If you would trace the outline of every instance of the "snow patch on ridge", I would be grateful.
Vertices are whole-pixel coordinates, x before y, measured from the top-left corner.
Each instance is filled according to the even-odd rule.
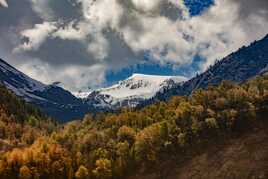
[[[127,79],[116,84],[108,88],[105,88],[98,90],[101,93],[99,94],[108,95],[112,97],[118,99],[139,96],[147,99],[153,97],[161,88],[162,87],[166,85],[165,82],[172,80],[177,83],[188,80],[184,77],[176,76],[163,76],[151,75],[137,74],[133,74],[132,76]]]
[[[6,78],[2,79],[7,83],[9,83],[9,85],[16,86],[15,84],[19,85],[20,87],[20,89],[22,89],[25,91],[31,92],[36,91],[41,91],[45,90],[46,86],[46,85],[27,76],[21,72],[17,70],[5,62],[1,60],[0,61],[0,70]],[[24,83],[21,82],[23,81]]]
[[[174,85],[183,84],[184,81],[187,81],[187,78],[179,76],[166,76],[150,75],[138,74],[134,74],[125,80],[119,82],[111,87],[99,89],[94,91],[89,94],[87,98],[83,98],[87,103],[91,103],[94,101],[93,105],[98,108],[118,109],[122,107],[135,107],[141,103],[141,102],[151,98],[155,96],[158,92],[164,89],[170,88],[174,86]]]

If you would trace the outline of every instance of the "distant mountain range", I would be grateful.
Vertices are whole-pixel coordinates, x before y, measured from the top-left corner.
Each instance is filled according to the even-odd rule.
[[[135,107],[142,102],[151,98],[158,92],[164,89],[173,87],[174,85],[181,84],[182,81],[186,81],[186,78],[182,77],[159,76],[136,74],[125,80],[119,82],[119,83],[108,88],[99,89],[89,93],[79,93],[75,95],[68,91],[56,85],[56,83],[51,85],[46,85],[27,76],[4,61],[0,59],[0,79],[1,83],[28,102],[36,105],[46,113],[62,122],[65,122],[74,119],[82,118],[85,114],[90,112],[92,113],[113,111],[123,107]]]
[[[136,74],[110,87],[97,90],[87,93],[79,93],[75,95],[54,84],[50,85],[46,85],[29,77],[8,64],[4,61],[0,59],[0,82],[13,92],[27,101],[40,107],[46,113],[62,122],[68,121],[74,119],[82,118],[88,112],[94,113],[99,112],[112,111],[124,107],[133,107],[142,106],[159,101],[166,100],[175,95],[189,95],[195,90],[201,88],[206,88],[210,85],[217,85],[223,80],[228,80],[240,83],[268,70],[268,35],[261,40],[254,42],[250,46],[242,48],[219,61],[203,73],[189,80],[183,77],[159,76]]]
[[[0,59],[0,79],[1,83],[5,85],[8,89],[12,90],[15,94],[21,97],[28,102],[32,103],[38,106],[45,112],[51,116],[62,121],[65,121],[82,117],[87,112],[91,110],[86,104],[85,106],[82,100],[77,98],[67,91],[55,85],[46,85],[29,77],[8,64],[4,61]]]

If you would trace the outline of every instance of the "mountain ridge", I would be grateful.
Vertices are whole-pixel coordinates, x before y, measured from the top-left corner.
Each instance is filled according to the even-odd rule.
[[[110,112],[117,110],[124,107],[131,107],[129,108],[142,107],[160,101],[166,101],[171,97],[176,95],[181,96],[189,95],[194,91],[198,89],[204,89],[211,85],[218,85],[221,81],[226,80],[232,81],[238,83],[245,81],[257,75],[268,71],[268,34],[263,39],[254,42],[248,46],[242,48],[219,61],[218,61],[205,72],[187,81],[184,77],[160,76],[152,75],[134,74],[125,80],[119,82],[111,87],[99,89],[92,92],[84,99],[78,98],[68,91],[55,85],[46,85],[29,77],[2,60],[0,60],[0,82],[19,96],[31,103],[36,105],[49,115],[63,122],[69,121],[73,119],[80,119],[87,113]]]
[[[22,98],[26,101],[33,104],[37,105],[42,111],[53,117],[62,121],[66,121],[72,119],[76,119],[83,116],[87,111],[91,111],[83,104],[82,100],[78,99],[74,96],[68,91],[60,87],[53,85],[46,85],[38,81],[31,78],[15,68],[10,65],[6,62],[0,58],[0,80],[2,84],[12,91],[18,96]]]
[[[150,75],[140,74],[136,73],[131,76],[125,80],[120,81],[116,84],[109,87],[105,88],[98,89],[90,93],[85,100],[87,103],[91,103],[92,101],[96,100],[96,106],[104,106],[110,109],[114,110],[118,109],[122,107],[135,107],[143,101],[152,98],[156,93],[164,88],[170,88],[176,84],[178,85],[187,80],[185,77],[177,76],[170,76]]]
[[[240,83],[267,71],[268,71],[268,33],[264,38],[258,41],[253,42],[248,47],[244,46],[229,55],[221,60],[217,61],[214,65],[210,66],[204,73],[200,74],[189,80],[182,85],[174,86],[173,88],[167,89],[156,94],[154,98],[145,102],[142,106],[158,101],[167,101],[170,97],[178,95],[190,95],[194,91],[198,89],[204,89],[211,85],[218,85],[221,81],[226,80],[238,83]]]
[[[168,88],[187,79],[183,77],[163,76],[154,75],[134,74],[126,80],[121,81],[116,85],[106,88],[99,89],[92,92],[84,99],[77,97],[70,92],[54,84],[48,85],[42,83],[26,75],[0,58],[0,82],[10,90],[14,92],[18,96],[22,98],[29,103],[36,105],[44,112],[62,122],[70,121],[70,120],[83,118],[86,113],[109,112],[125,107],[135,107],[143,101],[154,96],[157,92],[163,88]],[[121,89],[126,92],[135,92],[132,94],[123,96],[115,96],[117,92],[111,92],[114,90],[119,90],[118,93],[123,94]]]

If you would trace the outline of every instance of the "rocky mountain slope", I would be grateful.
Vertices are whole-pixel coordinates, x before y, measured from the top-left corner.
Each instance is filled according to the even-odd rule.
[[[81,99],[79,99],[74,96],[69,92],[55,85],[46,85],[29,77],[16,69],[4,61],[0,59],[0,79],[1,83],[14,92],[18,96],[19,96],[28,102],[34,104],[38,106],[45,112],[51,116],[62,121],[79,118],[83,116],[87,111],[90,111],[89,107],[83,103]]]
[[[83,117],[87,113],[105,112],[108,111],[116,110],[122,107],[134,107],[147,99],[151,98],[158,92],[165,89],[168,89],[186,80],[186,78],[182,77],[156,76],[149,75],[135,74],[131,77],[111,87],[100,89],[90,93],[87,97],[83,99],[74,95],[68,91],[54,84],[50,85],[46,85],[38,81],[31,78],[13,67],[6,62],[0,59],[0,82],[19,96],[28,102],[36,105],[44,112],[62,122],[68,121],[72,119],[78,119]]]
[[[184,83],[183,85],[178,85],[172,88],[159,92],[151,101],[147,101],[147,103],[151,103],[160,100],[168,100],[171,96],[180,95],[190,95],[194,90],[202,88],[202,89],[206,88],[210,85],[218,85],[221,81],[225,80],[232,81],[238,83],[245,81],[259,74],[266,72],[268,69],[268,35],[261,40],[253,42],[252,44],[247,47],[241,47],[238,51],[233,53],[221,60],[216,62],[215,65],[211,66],[208,70]]]

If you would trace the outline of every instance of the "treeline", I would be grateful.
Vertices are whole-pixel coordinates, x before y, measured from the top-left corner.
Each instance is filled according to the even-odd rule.
[[[138,110],[124,109],[119,114],[99,114],[95,116],[89,115],[85,116],[82,121],[74,121],[56,129],[52,132],[43,132],[37,134],[33,133],[34,139],[29,143],[22,141],[27,144],[22,147],[14,147],[9,150],[4,151],[0,156],[0,178],[39,178],[43,179],[52,178],[86,178],[94,179],[123,178],[135,174],[135,171],[142,170],[146,171],[166,160],[172,159],[183,160],[189,151],[205,147],[213,141],[225,138],[242,131],[250,131],[250,127],[260,120],[264,120],[268,110],[268,76],[262,76],[241,85],[236,85],[229,82],[223,82],[217,87],[210,87],[206,90],[198,90],[188,97],[175,97],[166,103],[162,102]],[[6,117],[1,117],[0,121],[4,121]],[[48,131],[46,125],[45,129],[39,131]]]
[[[6,114],[10,116],[12,115],[17,120],[16,122],[22,123],[28,120],[29,120],[29,116],[33,116],[34,117],[38,120],[44,120],[46,117],[39,109],[29,104],[25,104],[27,103],[23,100],[18,99],[18,97],[10,91],[5,88],[1,83],[0,85],[0,106],[2,110],[4,110]]]

